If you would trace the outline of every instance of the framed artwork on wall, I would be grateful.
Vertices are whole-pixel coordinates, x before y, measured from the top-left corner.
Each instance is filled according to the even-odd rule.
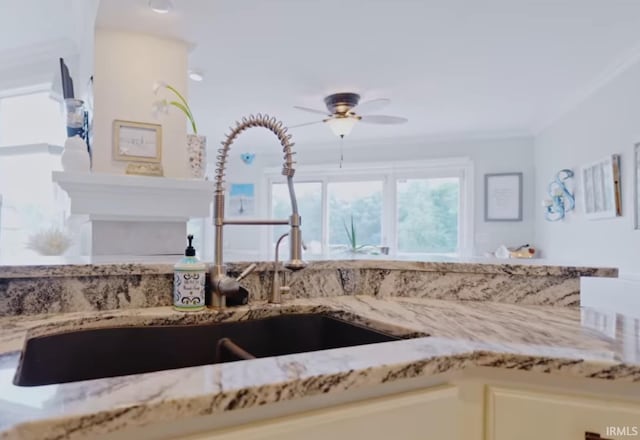
[[[119,161],[161,163],[162,154],[162,127],[158,124],[154,124],[137,122],[118,120],[114,120],[113,125],[113,137],[114,159]]]
[[[522,221],[523,217],[523,174],[519,172],[507,173],[485,174],[485,189],[484,193],[485,199],[485,221]]]
[[[256,215],[255,186],[253,183],[231,183],[229,188],[228,207],[228,213],[229,217],[252,217]]]
[[[598,161],[586,165],[581,168],[582,197],[585,216],[589,219],[603,219],[616,217],[621,215],[620,167],[620,155],[610,155]]]

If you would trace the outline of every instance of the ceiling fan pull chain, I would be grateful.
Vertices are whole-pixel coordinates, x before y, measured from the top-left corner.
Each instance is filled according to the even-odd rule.
[[[343,149],[344,139],[344,135],[341,135],[340,138],[340,157],[339,168],[342,168],[343,162]]]

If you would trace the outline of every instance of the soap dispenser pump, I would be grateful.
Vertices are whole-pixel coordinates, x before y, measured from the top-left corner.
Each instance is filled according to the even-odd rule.
[[[185,255],[174,267],[174,309],[182,311],[198,311],[205,309],[205,291],[206,265],[197,258],[195,249],[192,244],[193,239],[193,235],[187,235],[188,246],[185,250]]]

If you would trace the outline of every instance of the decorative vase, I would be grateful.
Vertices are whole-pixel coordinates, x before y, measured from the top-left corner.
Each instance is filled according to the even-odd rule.
[[[71,138],[77,135],[84,139],[85,136],[85,110],[83,100],[72,98],[65,99],[66,116],[67,136]]]
[[[86,173],[90,172],[90,159],[86,144],[82,138],[78,135],[69,138],[65,141],[64,150],[62,154],[61,161],[62,167],[65,172],[75,172]]]
[[[206,171],[206,137],[201,135],[197,135],[187,134],[187,150],[190,173],[193,178],[201,179],[205,177]]]

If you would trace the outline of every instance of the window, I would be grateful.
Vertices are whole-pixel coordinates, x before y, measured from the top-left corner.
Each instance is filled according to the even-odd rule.
[[[300,183],[295,183],[295,189],[299,212],[303,220],[303,240],[308,248],[308,252],[319,254],[322,252],[322,182],[302,182]],[[286,183],[276,183],[272,185],[272,198],[271,211],[273,219],[288,219],[291,214],[291,207],[288,187]],[[272,243],[275,244],[280,236],[290,229],[286,226],[278,226],[273,228],[272,239]],[[280,250],[283,259],[287,259],[289,251],[288,247],[283,244]]]
[[[459,225],[459,208],[460,178],[428,178],[426,179],[403,179],[397,181],[397,250],[401,253],[448,253],[455,254],[458,249]]]
[[[65,139],[65,123],[61,105],[50,98],[49,85],[32,88],[27,94],[24,90],[16,91],[16,95],[0,94],[0,195],[3,199],[0,208],[0,254],[14,257],[31,256],[34,252],[25,247],[30,235],[52,226],[63,227],[66,204],[63,198],[56,196],[56,188],[51,180],[51,171],[61,170],[60,159],[61,147]],[[58,148],[50,147],[44,144],[58,145]]]
[[[327,188],[329,204],[328,208],[329,228],[329,244],[331,249],[342,250],[346,247],[361,246],[378,246],[382,244],[382,201],[383,181],[351,181],[349,182],[331,182],[327,184]]]
[[[420,254],[471,255],[473,215],[472,208],[472,163],[467,159],[451,159],[408,163],[400,162],[385,164],[364,164],[346,169],[328,171],[318,167],[302,167],[297,170],[295,185],[302,222],[303,239],[308,247],[307,256],[345,253],[355,246],[359,251],[363,245],[369,253],[379,252],[381,246],[389,247],[391,256],[415,256]],[[274,171],[266,177],[271,189],[271,211],[274,218],[287,218],[291,210],[286,186]],[[275,227],[270,242],[274,244],[280,234],[286,232],[287,226]],[[353,230],[355,233],[355,243],[351,243]]]

